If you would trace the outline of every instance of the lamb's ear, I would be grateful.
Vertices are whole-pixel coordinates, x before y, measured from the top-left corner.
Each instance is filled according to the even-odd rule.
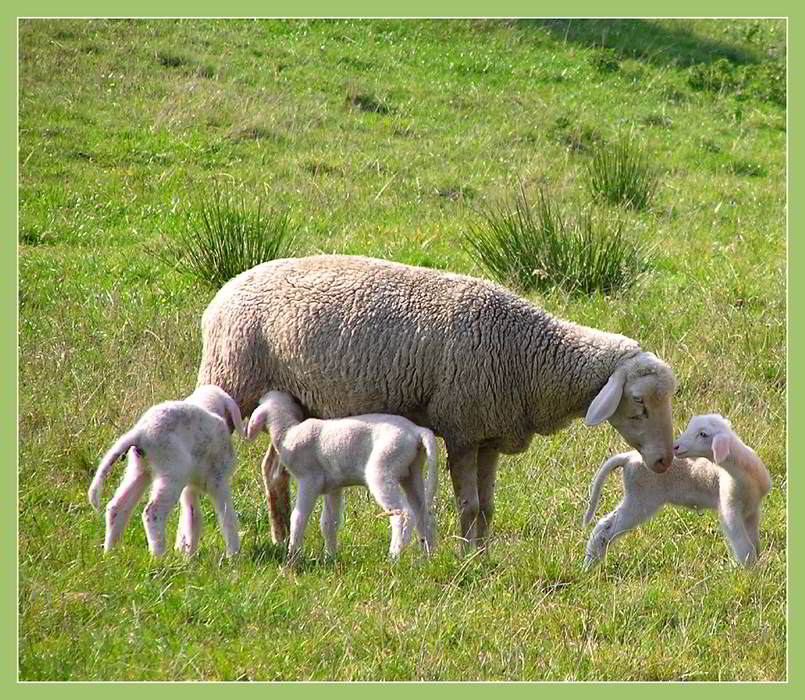
[[[585,424],[589,426],[594,426],[607,419],[614,414],[620,402],[625,384],[625,370],[619,368],[612,374],[607,382],[590,404],[585,417]]]
[[[240,437],[244,437],[244,431],[241,414],[238,406],[231,397],[227,396],[226,399],[226,407],[227,413],[232,424],[232,429],[237,432]]]
[[[715,464],[721,464],[723,461],[730,453],[730,437],[724,433],[718,433],[713,436],[712,445],[713,456]]]

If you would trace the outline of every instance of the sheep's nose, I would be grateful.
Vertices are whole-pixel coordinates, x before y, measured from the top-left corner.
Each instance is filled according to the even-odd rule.
[[[652,466],[652,470],[658,473],[662,473],[666,471],[670,466],[672,460],[672,456],[667,455],[662,458],[658,459]]]
[[[675,443],[673,446],[673,452],[675,455],[679,452],[680,448],[680,444],[679,443]]]

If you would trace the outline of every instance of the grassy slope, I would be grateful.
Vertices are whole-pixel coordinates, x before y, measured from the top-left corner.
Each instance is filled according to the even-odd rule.
[[[781,679],[785,677],[786,600],[785,327],[785,111],[764,101],[690,90],[685,66],[725,56],[738,65],[781,56],[784,27],[775,23],[727,22],[504,23],[444,22],[23,21],[20,26],[20,315],[19,667],[21,679],[304,678],[365,679]],[[362,491],[350,495],[340,561],[329,567],[316,559],[323,543],[314,526],[307,537],[308,564],[296,573],[279,568],[281,553],[271,545],[258,472],[259,448],[239,446],[236,499],[245,535],[243,557],[221,563],[222,544],[207,507],[207,528],[197,560],[150,563],[136,514],[120,551],[101,557],[102,524],[86,503],[85,492],[100,453],[150,403],[189,392],[201,348],[197,320],[214,291],[181,278],[154,261],[153,251],[178,208],[214,176],[287,208],[302,232],[302,251],[357,252],[481,275],[456,245],[477,203],[542,183],[567,205],[587,201],[581,178],[588,144],[632,128],[650,146],[663,175],[655,211],[629,217],[630,232],[655,245],[656,265],[637,288],[617,298],[573,299],[558,293],[534,300],[562,316],[636,337],[675,366],[681,384],[675,403],[677,430],[696,412],[722,411],[765,459],[775,480],[763,524],[764,554],[755,572],[733,570],[715,515],[668,511],[614,547],[603,567],[587,576],[579,568],[586,534],[579,525],[594,467],[624,444],[609,426],[591,430],[576,424],[502,464],[492,555],[462,561],[451,544],[456,519],[447,478],[438,497],[442,549],[427,563],[412,549],[397,568],[386,564],[387,526]],[[617,50],[619,71],[599,71],[602,44]],[[386,112],[365,112],[351,101],[363,95]],[[619,495],[613,481],[601,507],[612,507]]]

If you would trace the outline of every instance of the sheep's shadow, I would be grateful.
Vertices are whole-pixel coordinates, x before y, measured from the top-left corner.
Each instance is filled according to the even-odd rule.
[[[711,63],[723,57],[736,64],[758,63],[761,59],[759,53],[724,42],[696,35],[682,20],[676,27],[643,19],[523,19],[515,21],[515,26],[522,29],[537,29],[546,30],[556,39],[592,48],[610,48],[625,56],[661,66],[671,65],[688,66],[699,63]]]

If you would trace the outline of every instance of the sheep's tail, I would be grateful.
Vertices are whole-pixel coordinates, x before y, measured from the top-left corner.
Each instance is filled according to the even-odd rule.
[[[117,461],[124,457],[131,447],[137,447],[137,443],[141,436],[139,430],[133,429],[121,436],[104,456],[96,472],[88,491],[88,498],[91,505],[96,511],[100,510],[100,503],[104,480]]]
[[[439,476],[439,457],[438,446],[434,434],[428,430],[422,432],[420,436],[422,445],[425,451],[428,470],[425,486],[425,506],[428,511],[432,508],[433,499],[438,490]]]
[[[590,488],[590,499],[587,511],[583,518],[583,525],[586,526],[590,523],[594,516],[600,499],[601,490],[605,481],[613,470],[622,466],[629,461],[631,454],[627,452],[616,455],[610,458],[601,465],[594,478]]]

